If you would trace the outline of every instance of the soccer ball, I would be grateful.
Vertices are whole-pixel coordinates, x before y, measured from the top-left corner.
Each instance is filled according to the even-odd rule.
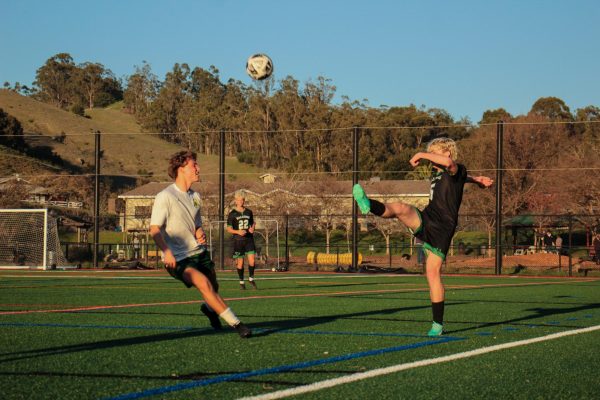
[[[271,59],[265,54],[254,54],[248,58],[246,65],[246,71],[251,78],[257,80],[263,80],[267,78],[272,74],[273,70],[273,64]]]

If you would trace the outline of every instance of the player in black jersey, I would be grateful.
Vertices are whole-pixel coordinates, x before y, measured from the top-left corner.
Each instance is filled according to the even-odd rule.
[[[427,147],[427,152],[420,152],[411,157],[410,164],[414,167],[418,166],[421,160],[428,160],[433,164],[434,172],[431,183],[430,201],[423,211],[419,211],[416,207],[401,202],[384,204],[376,200],[368,198],[360,185],[355,185],[353,189],[353,195],[363,215],[369,212],[384,218],[398,218],[415,236],[424,242],[423,246],[426,256],[426,272],[432,305],[433,321],[432,327],[428,333],[429,336],[440,336],[443,332],[443,322],[445,293],[441,278],[441,267],[448,251],[457,225],[459,208],[461,204],[464,184],[468,182],[477,184],[483,188],[491,186],[493,182],[490,178],[484,176],[470,177],[464,165],[456,163],[457,155],[457,147],[455,142],[448,138],[438,138],[431,141]]]
[[[234,196],[235,206],[228,215],[227,224],[227,231],[233,235],[233,256],[240,281],[240,289],[245,289],[244,276],[244,254],[248,259],[249,283],[254,289],[258,289],[254,279],[255,261],[255,252],[256,254],[254,239],[253,235],[255,227],[255,223],[252,211],[244,207],[245,199],[241,192],[237,192]]]

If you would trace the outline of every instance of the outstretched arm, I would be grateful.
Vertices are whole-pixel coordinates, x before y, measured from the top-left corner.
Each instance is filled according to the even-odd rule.
[[[471,176],[467,176],[467,180],[466,182],[470,183],[474,183],[478,185],[481,188],[485,188],[489,187],[493,184],[493,180],[491,178],[484,176],[477,176],[475,177]]]

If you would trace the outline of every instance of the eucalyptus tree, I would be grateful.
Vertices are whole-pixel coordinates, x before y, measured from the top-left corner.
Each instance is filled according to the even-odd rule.
[[[143,60],[142,67],[135,66],[135,72],[127,78],[127,86],[124,95],[124,102],[125,106],[136,118],[138,122],[142,122],[146,116],[151,103],[156,99],[161,84],[157,76],[152,72],[150,64]]]
[[[47,60],[44,65],[37,69],[34,84],[38,89],[36,97],[43,101],[49,102],[60,108],[66,108],[73,104],[74,92],[74,85],[77,68],[70,54],[66,53],[58,53]]]

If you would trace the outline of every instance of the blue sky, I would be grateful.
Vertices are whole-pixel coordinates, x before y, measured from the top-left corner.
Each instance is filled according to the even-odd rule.
[[[345,95],[354,100],[368,99],[371,107],[410,105],[443,108],[457,119],[465,116],[478,123],[484,110],[502,107],[513,114],[527,113],[537,98],[551,96],[562,98],[572,110],[589,105],[600,106],[600,1],[574,0],[523,0],[519,1],[431,0],[418,1],[290,0],[217,1],[187,0],[3,0],[1,7],[3,17],[0,26],[0,84],[6,81],[30,84],[35,78],[35,71],[51,56],[60,52],[70,53],[76,62],[100,62],[120,77],[129,76],[145,59],[161,80],[176,62],[207,68],[212,64],[219,68],[222,81],[232,78],[251,83],[244,70],[246,57],[255,52],[268,53],[274,61],[276,79],[291,75],[302,82],[321,76],[329,77],[337,88],[336,103]]]

